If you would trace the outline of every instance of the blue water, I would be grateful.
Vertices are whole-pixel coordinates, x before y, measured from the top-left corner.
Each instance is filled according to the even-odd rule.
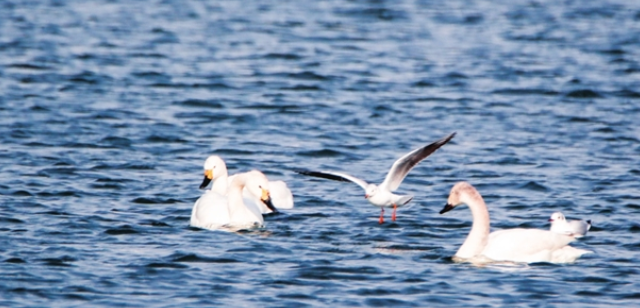
[[[631,307],[640,302],[640,116],[640,1],[251,1],[17,1],[0,2],[0,300],[0,307],[183,307],[190,306],[269,307],[428,307]],[[518,227],[549,228],[547,217],[560,210],[570,219],[592,219],[591,233],[571,245],[595,252],[570,265],[536,264],[523,268],[480,268],[450,261],[471,226],[471,215],[465,207],[439,216],[452,184],[463,179],[474,184],[488,203],[494,229]],[[272,179],[285,180],[295,195],[295,209],[267,217],[265,229],[231,234],[189,228],[189,215],[200,192],[203,159],[212,154],[222,155],[232,173],[259,168]],[[338,170],[378,182],[398,156],[457,130],[457,137],[414,169],[399,190],[416,195],[411,207],[399,209],[397,221],[378,225],[378,209],[368,205],[359,186],[297,175],[294,169]]]

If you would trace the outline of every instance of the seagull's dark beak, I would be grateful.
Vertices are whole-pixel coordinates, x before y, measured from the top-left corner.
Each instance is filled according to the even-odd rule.
[[[554,220],[550,218],[548,220],[549,222],[553,222]]]
[[[364,198],[367,199],[369,198],[369,195],[367,194],[365,194]]]
[[[444,208],[438,213],[443,214],[453,209],[454,207],[454,206],[448,203],[444,206]]]

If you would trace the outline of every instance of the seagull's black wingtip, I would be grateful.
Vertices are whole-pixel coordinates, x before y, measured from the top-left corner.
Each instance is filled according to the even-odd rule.
[[[442,139],[441,139],[440,143],[443,144],[445,144],[449,142],[452,138],[456,136],[457,132],[454,131],[454,132],[448,135]]]
[[[298,170],[294,170],[294,171],[300,174],[315,177],[333,180],[336,181],[347,182],[351,182],[351,181],[347,179],[337,175],[321,172],[306,170]]]
[[[292,171],[299,174],[307,175],[308,171],[309,173],[310,171],[302,169],[293,169]]]

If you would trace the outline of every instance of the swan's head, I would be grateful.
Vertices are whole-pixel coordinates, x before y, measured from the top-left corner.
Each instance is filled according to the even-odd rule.
[[[247,177],[244,188],[252,195],[258,198],[273,212],[278,212],[278,211],[273,204],[271,199],[269,187],[269,182],[267,178],[264,174],[256,170],[245,173]]]
[[[211,181],[216,179],[219,177],[227,174],[227,170],[225,162],[217,155],[212,155],[207,158],[204,164],[204,178],[202,183],[199,188],[204,189]]]
[[[365,199],[368,199],[376,195],[379,189],[377,185],[375,184],[368,184],[365,189]]]
[[[549,222],[564,221],[566,220],[564,216],[561,212],[554,212],[549,219]]]
[[[479,194],[475,188],[470,184],[466,182],[457,182],[452,188],[446,204],[439,214],[443,214],[451,210],[457,206],[463,204],[467,204],[473,199],[477,198],[481,198]]]

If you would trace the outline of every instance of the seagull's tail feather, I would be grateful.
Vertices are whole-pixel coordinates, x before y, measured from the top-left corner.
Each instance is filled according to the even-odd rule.
[[[403,206],[410,202],[414,197],[415,196],[409,195],[403,195],[398,201],[397,205],[398,207]]]

